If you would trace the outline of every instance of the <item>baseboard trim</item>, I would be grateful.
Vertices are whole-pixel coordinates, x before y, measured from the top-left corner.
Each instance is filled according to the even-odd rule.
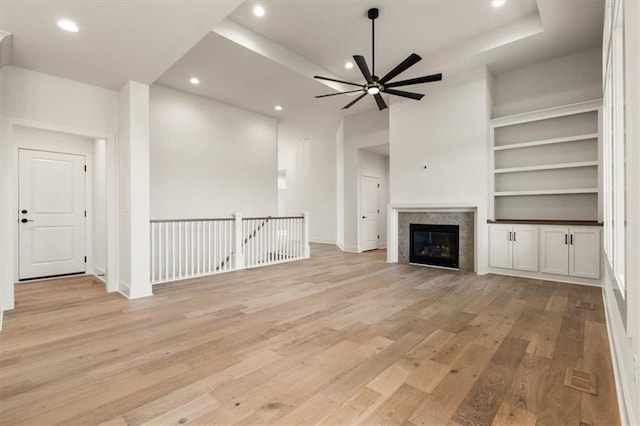
[[[626,388],[623,378],[624,377],[621,371],[617,348],[616,340],[612,328],[611,314],[605,288],[603,288],[602,295],[603,299],[608,338],[611,353],[612,365],[614,376],[614,380],[616,388],[619,412],[621,423],[623,425],[638,424],[631,421],[639,419],[631,419],[631,413],[628,408],[630,405],[631,401],[627,401],[629,393],[625,392]]]
[[[357,246],[344,246],[340,249],[344,252],[355,253],[359,253],[358,248]]]
[[[100,267],[94,266],[94,274],[95,276],[106,284],[106,271]]]
[[[321,244],[325,244],[336,245],[336,241],[335,240],[323,239],[318,239],[312,238],[308,241],[311,243]]]
[[[496,268],[489,267],[487,272],[498,275],[503,275],[524,278],[566,283],[571,284],[575,284],[588,286],[601,288],[603,287],[601,281],[597,280],[587,279],[585,278],[543,274],[538,272],[533,272],[519,271]]]
[[[119,287],[117,291],[123,295],[128,299],[131,299],[130,294],[130,286],[129,284],[122,281],[119,282]]]

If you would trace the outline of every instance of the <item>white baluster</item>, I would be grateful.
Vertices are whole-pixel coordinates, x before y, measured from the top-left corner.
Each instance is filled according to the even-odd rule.
[[[175,280],[176,276],[176,239],[175,222],[171,222],[172,238],[172,280]]]

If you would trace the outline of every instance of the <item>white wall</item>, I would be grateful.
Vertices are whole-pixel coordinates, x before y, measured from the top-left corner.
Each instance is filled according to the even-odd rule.
[[[344,251],[344,121],[341,121],[336,134],[336,217],[336,234],[337,244],[340,249]]]
[[[303,126],[284,121],[278,124],[278,169],[286,171],[287,188],[278,190],[278,215],[295,215],[305,212],[309,212],[310,241],[315,242],[336,244],[336,159],[335,142],[333,137],[310,132]]]
[[[390,113],[390,200],[392,204],[410,203],[459,206],[463,204],[477,207],[477,249],[476,253],[477,271],[481,273],[486,270],[487,258],[486,220],[488,212],[488,139],[489,95],[486,77],[452,86],[429,87],[427,96],[418,102],[409,101],[392,105]]]
[[[428,96],[417,102],[405,102],[392,106],[390,114],[390,203],[410,203],[429,202],[436,203],[474,201],[486,206],[488,194],[488,156],[487,89],[485,79],[459,85],[429,90]]]
[[[0,69],[2,116],[0,120],[0,206],[14,206],[17,192],[17,148],[14,144],[14,131],[17,126],[25,126],[44,130],[71,134],[93,138],[98,137],[104,138],[108,140],[107,155],[114,164],[116,123],[117,125],[117,93],[112,91],[16,67],[11,66]],[[12,309],[14,305],[13,284],[17,276],[15,245],[17,234],[14,229],[14,225],[17,221],[17,208],[0,208],[0,287],[2,295],[3,310]],[[108,196],[110,200],[109,211],[113,210],[117,202],[115,186],[115,171],[108,167]],[[109,222],[109,234],[116,234],[116,221],[115,216]],[[114,271],[117,267],[114,254],[110,259],[109,268]],[[116,252],[116,246],[113,240],[109,246],[110,251]]]
[[[344,224],[344,234],[337,237],[339,241],[343,238],[343,250],[353,252],[358,252],[358,190],[360,177],[359,164],[359,148],[382,145],[389,143],[389,109],[383,111],[371,110],[347,116],[343,119],[343,173],[344,185],[343,204],[344,208],[342,213]]]
[[[75,129],[85,129],[92,134],[115,134],[117,122],[117,92],[17,67],[9,66],[1,69],[2,75],[3,93],[2,100],[4,115],[16,118],[44,123],[54,124],[59,127],[67,127]]]
[[[228,217],[233,213],[240,212],[245,216],[277,215],[277,123],[275,119],[218,102],[158,85],[153,85],[150,91],[150,127],[151,219],[160,219]]]
[[[107,148],[105,139],[96,139],[93,141],[92,158],[92,173],[93,181],[92,196],[93,202],[92,206],[93,214],[93,262],[95,274],[106,281],[107,263],[107,217],[106,213],[107,205],[106,199],[107,195],[106,188],[106,164]]]
[[[602,85],[601,48],[592,49],[495,76],[493,83],[493,117],[498,117],[601,98],[602,94]]]
[[[366,175],[378,178],[379,187],[378,196],[378,207],[379,213],[377,219],[378,233],[379,237],[378,242],[378,248],[386,248],[387,242],[387,205],[389,202],[389,187],[388,183],[389,167],[389,157],[360,149],[358,162],[359,172],[360,176]],[[358,217],[362,216],[360,211]]]

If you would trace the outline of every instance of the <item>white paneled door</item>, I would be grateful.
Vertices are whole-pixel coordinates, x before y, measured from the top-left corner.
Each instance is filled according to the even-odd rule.
[[[19,154],[19,276],[21,280],[85,272],[85,156],[20,149]]]
[[[378,213],[378,178],[369,176],[361,176],[360,185],[360,211],[361,215],[360,222],[360,250],[365,251],[377,249],[378,245],[378,228],[377,223]]]

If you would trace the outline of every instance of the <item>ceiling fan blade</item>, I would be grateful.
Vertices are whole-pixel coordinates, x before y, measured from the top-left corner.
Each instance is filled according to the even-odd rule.
[[[393,89],[389,89],[386,88],[382,91],[389,94],[403,97],[418,100],[420,100],[425,95],[416,93],[403,91]]]
[[[385,83],[385,87],[389,88],[417,84],[439,81],[443,80],[442,79],[442,73],[437,73],[439,74],[435,74],[416,78],[399,81],[386,84]]]
[[[382,110],[387,108],[387,106],[384,100],[380,94],[375,94],[377,95],[374,95],[375,100],[378,106],[379,110]]]
[[[368,83],[373,83],[372,75],[371,74],[367,65],[366,61],[364,57],[360,55],[354,55],[353,58],[356,63],[361,71],[367,82]]]
[[[382,85],[383,84],[403,72],[409,68],[414,65],[422,59],[419,55],[413,53],[393,69],[379,81]]]
[[[349,108],[357,102],[367,95],[367,93],[364,93],[358,97],[342,108],[343,109],[347,109]]]
[[[333,96],[345,94],[360,92],[363,92],[364,89],[360,89],[356,90],[341,92],[329,94],[315,96],[315,98],[320,98]]]
[[[325,80],[350,85],[361,87],[364,85],[360,84],[344,81],[326,77],[318,76],[314,76],[315,79]]]

